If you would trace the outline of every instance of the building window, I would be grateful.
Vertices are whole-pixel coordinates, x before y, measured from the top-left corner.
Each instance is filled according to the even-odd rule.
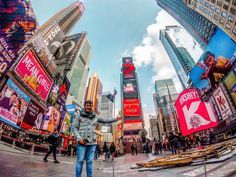
[[[205,3],[205,6],[208,7],[209,7],[209,5],[206,1]]]
[[[219,18],[217,15],[214,15],[214,18],[217,22]]]
[[[225,18],[221,18],[219,22],[222,24],[224,24],[225,20]]]
[[[207,15],[208,10],[205,8],[204,7],[204,11]]]
[[[208,15],[212,17],[213,15],[214,14],[210,11],[209,10]]]
[[[212,3],[215,3],[217,1],[215,0],[211,0]]]
[[[232,22],[234,21],[234,18],[233,17],[229,15],[228,18],[229,21]]]
[[[226,12],[223,11],[221,14],[221,16],[225,17],[225,19],[227,15]]]
[[[232,32],[236,35],[236,28],[234,28]]]
[[[226,26],[226,29],[230,30],[231,29],[231,25],[227,23],[226,22],[225,28]]]
[[[220,13],[220,9],[219,8],[215,8],[215,12],[219,14]]]
[[[221,1],[217,1],[217,5],[220,7],[222,7],[222,2]]]
[[[236,15],[236,10],[233,8],[231,8],[230,11],[233,15]]]
[[[214,10],[214,6],[212,5],[209,7],[213,10]]]
[[[236,5],[236,0],[233,0],[232,3],[235,7]]]
[[[229,8],[229,6],[224,4],[223,7],[223,9],[228,10]]]

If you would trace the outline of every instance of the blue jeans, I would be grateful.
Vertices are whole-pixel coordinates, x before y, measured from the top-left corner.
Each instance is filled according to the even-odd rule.
[[[97,145],[82,145],[78,144],[77,147],[77,156],[76,173],[76,177],[81,177],[82,173],[83,165],[84,160],[86,160],[86,167],[87,177],[92,177],[92,170],[93,172],[92,163],[93,162],[96,148]]]

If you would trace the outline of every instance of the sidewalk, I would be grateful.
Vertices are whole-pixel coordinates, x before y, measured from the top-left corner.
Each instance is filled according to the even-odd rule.
[[[23,154],[30,154],[30,151],[24,150],[26,149],[22,149],[20,148],[15,146],[13,149],[13,146],[10,144],[6,143],[2,141],[0,141],[0,150],[14,153]]]

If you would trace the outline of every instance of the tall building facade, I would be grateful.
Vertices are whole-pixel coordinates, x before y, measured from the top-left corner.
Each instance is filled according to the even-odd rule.
[[[142,111],[141,100],[139,90],[138,79],[137,74],[135,71],[135,66],[134,66],[132,57],[124,57],[123,59],[122,57],[123,65],[122,63],[121,84],[121,91],[122,89],[121,96],[122,109],[123,129],[123,137],[125,141],[131,142],[139,140],[140,136],[139,135],[139,131],[144,128],[143,123],[143,116]]]
[[[113,102],[107,97],[111,94],[108,92],[104,93],[106,92],[102,93],[101,108],[101,112],[100,116],[104,118],[112,118],[113,116]]]
[[[93,109],[96,113],[96,114],[100,115],[101,111],[101,107],[102,91],[103,87],[101,82],[98,76],[98,74],[94,73],[89,79],[88,85],[86,91],[85,98],[84,96],[85,100],[91,100],[93,103]]]
[[[75,104],[80,107],[82,108],[83,106],[83,100],[85,92],[86,84],[88,76],[90,60],[91,58],[91,46],[86,36],[85,35],[82,39],[81,45],[75,58],[75,60],[71,68],[71,70],[67,73],[67,77],[69,80],[71,84],[69,94],[67,98],[67,104]]]
[[[236,0],[210,0],[212,1],[206,0],[184,0],[184,3],[189,7],[198,13],[202,15],[210,21],[219,27],[227,34],[236,42]]]
[[[201,46],[203,48],[207,47],[206,46],[209,42],[217,27],[217,26],[210,21],[206,18],[190,8],[182,1],[184,0],[156,0],[158,6],[165,10],[167,12],[181,24],[193,37]]]
[[[182,28],[178,26],[167,26],[166,29],[160,31],[160,39],[171,61],[173,65],[179,79],[184,90],[187,87],[189,78],[189,74],[192,68],[194,67],[195,63],[193,59],[189,53],[186,48],[182,47],[178,47],[171,38],[169,34],[170,32],[174,33],[175,29],[180,28]]]
[[[58,23],[60,27],[65,34],[69,34],[69,33],[76,23],[81,17],[85,10],[82,2],[78,1],[77,1],[66,7],[62,9],[53,16],[41,26],[40,31],[47,30],[48,27],[55,23]]]
[[[167,135],[171,132],[179,132],[179,128],[175,108],[174,110],[174,105],[175,101],[178,97],[178,95],[172,79],[167,79],[163,80],[159,80],[155,81],[155,94],[153,95],[153,99],[156,110],[157,117],[157,121],[159,133],[159,137],[163,134],[167,134]]]

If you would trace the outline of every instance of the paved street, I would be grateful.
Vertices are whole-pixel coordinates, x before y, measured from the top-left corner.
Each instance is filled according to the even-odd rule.
[[[43,156],[34,156],[18,151],[13,150],[10,152],[11,148],[7,147],[0,143],[0,177],[48,177],[46,176],[55,177],[71,177],[75,175],[75,164],[76,160],[75,158],[61,157],[57,158],[62,162],[59,164],[54,164],[52,159],[49,158],[48,164],[42,161]],[[119,177],[154,177],[158,176],[169,177],[199,177],[204,176],[204,170],[203,166],[190,166],[167,169],[163,169],[158,171],[148,171],[140,172],[136,169],[129,169],[137,162],[146,161],[154,158],[157,156],[148,155],[144,154],[140,154],[137,156],[133,156],[129,155],[121,157],[115,159],[114,166],[114,176]],[[206,176],[223,177],[236,176],[233,172],[236,166],[236,156],[230,160],[220,164],[208,164],[207,167],[208,175]],[[113,175],[112,163],[96,160],[94,163],[94,177],[112,177]],[[83,176],[86,176],[84,172]]]

